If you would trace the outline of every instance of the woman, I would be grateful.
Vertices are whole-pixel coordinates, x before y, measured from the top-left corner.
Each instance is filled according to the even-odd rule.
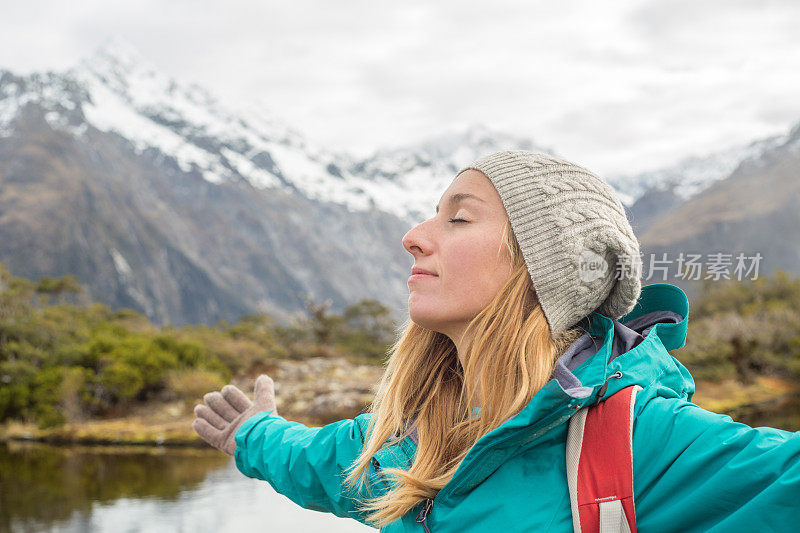
[[[574,163],[544,154],[519,150],[491,153],[461,170],[443,195],[434,217],[409,230],[402,243],[415,259],[409,282],[409,319],[393,348],[378,392],[368,413],[313,429],[277,415],[271,378],[261,376],[256,380],[254,405],[240,390],[229,385],[205,397],[193,426],[205,440],[232,455],[243,474],[264,480],[301,506],[355,519],[389,531],[571,531],[573,527],[565,462],[565,444],[569,420],[579,408],[599,403],[627,386],[640,385],[633,408],[633,474],[636,522],[641,531],[789,531],[800,504],[800,433],[746,426],[690,403],[695,384],[687,370],[668,352],[684,345],[688,315],[687,297],[678,287],[664,283],[640,287],[641,262],[638,244],[618,197],[604,180]]]

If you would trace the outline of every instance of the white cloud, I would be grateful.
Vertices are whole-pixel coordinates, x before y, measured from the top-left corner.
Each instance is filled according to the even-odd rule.
[[[366,0],[330,2],[157,2],[153,0],[110,4],[93,0],[77,8],[56,2],[25,2],[5,10],[0,26],[0,67],[21,72],[67,68],[111,35],[120,34],[168,74],[180,80],[198,82],[228,101],[261,99],[307,135],[335,149],[364,153],[378,146],[412,143],[438,132],[475,122],[527,136],[603,173],[638,170],[666,164],[691,153],[702,153],[786,130],[800,119],[800,36],[800,4],[793,0],[771,1],[726,0],[661,2],[654,0],[472,3],[462,1],[383,3]]]

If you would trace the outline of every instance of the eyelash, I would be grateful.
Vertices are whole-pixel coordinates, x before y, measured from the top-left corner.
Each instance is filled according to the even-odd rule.
[[[449,219],[448,221],[452,223],[459,222],[468,222],[467,220],[461,219]]]

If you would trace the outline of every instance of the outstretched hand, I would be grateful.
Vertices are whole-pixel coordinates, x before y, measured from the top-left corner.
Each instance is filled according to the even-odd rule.
[[[220,392],[210,392],[203,397],[204,403],[195,406],[194,413],[197,418],[192,422],[192,428],[200,437],[213,446],[230,455],[234,454],[236,448],[235,437],[236,431],[243,422],[258,412],[272,410],[274,414],[278,414],[275,403],[274,382],[268,375],[262,374],[255,381],[253,402],[237,387],[229,384],[223,387]]]

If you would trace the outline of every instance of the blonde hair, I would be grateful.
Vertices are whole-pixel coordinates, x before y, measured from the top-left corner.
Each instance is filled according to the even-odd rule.
[[[422,500],[433,497],[450,480],[468,451],[482,436],[496,428],[523,408],[550,378],[557,359],[582,332],[578,328],[568,330],[554,339],[535,293],[520,247],[507,219],[501,242],[508,249],[512,264],[512,275],[490,303],[470,321],[466,329],[466,343],[463,368],[454,344],[446,335],[423,327],[407,319],[403,326],[403,332],[390,349],[385,371],[369,411],[372,415],[362,453],[353,462],[344,483],[351,487],[367,478],[371,460],[375,453],[417,429],[418,445],[414,459],[408,470],[393,468],[382,469],[392,480],[392,487],[381,496],[360,502],[360,509],[368,514],[365,518],[379,528],[403,516]]]

